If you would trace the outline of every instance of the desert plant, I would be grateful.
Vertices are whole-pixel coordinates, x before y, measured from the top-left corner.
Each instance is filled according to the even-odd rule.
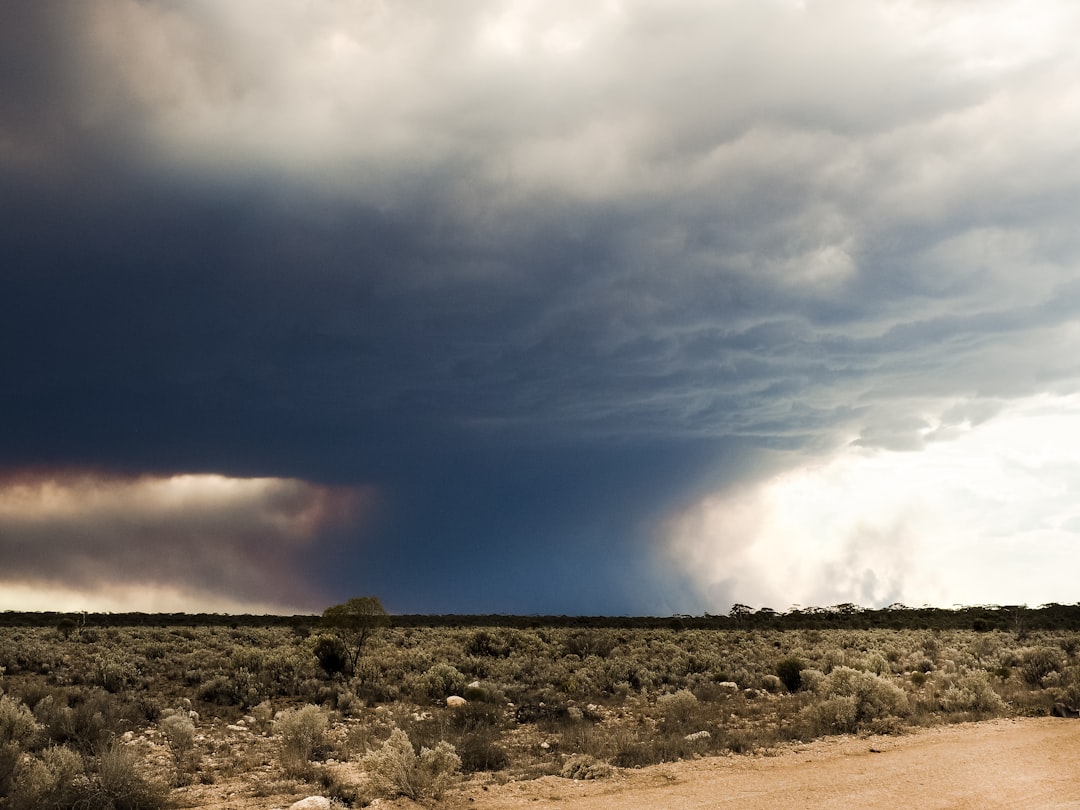
[[[816,691],[820,701],[802,709],[799,718],[805,731],[811,736],[824,733],[849,733],[887,718],[908,714],[907,696],[900,688],[890,681],[871,673],[840,665],[816,684]]]
[[[178,784],[183,784],[194,765],[192,759],[195,737],[195,725],[187,715],[177,713],[166,717],[160,722],[160,727],[172,754],[174,762]]]
[[[83,794],[74,807],[104,808],[108,810],[159,810],[167,805],[167,791],[160,783],[150,780],[138,772],[136,754],[117,743],[111,743],[99,752],[97,757],[95,778],[79,788]]]
[[[1043,678],[1052,672],[1059,670],[1063,665],[1062,655],[1059,649],[1044,646],[1023,649],[1020,653],[1020,671],[1026,683],[1033,688],[1040,686]]]
[[[441,740],[434,749],[422,748],[418,756],[406,733],[396,727],[382,746],[365,754],[362,760],[363,767],[376,791],[388,796],[404,796],[414,800],[425,798],[438,799],[453,782],[462,763],[452,744]]]
[[[288,710],[280,713],[274,722],[273,730],[281,739],[281,760],[286,773],[292,775],[302,775],[307,773],[312,757],[322,746],[328,723],[326,716],[319,707],[310,704],[299,709]]]
[[[700,709],[700,705],[696,696],[688,690],[681,690],[672,694],[660,696],[657,701],[657,707],[662,714],[663,726],[667,731],[681,731],[691,723]]]
[[[39,729],[39,726],[30,710],[23,702],[4,695],[0,695],[0,797],[6,795],[14,782],[23,752]]]
[[[465,689],[466,681],[465,676],[456,668],[449,664],[441,662],[429,668],[422,676],[422,683],[428,696],[435,699],[444,698],[453,694],[458,694]]]
[[[350,655],[343,641],[337,636],[322,634],[315,639],[312,649],[320,667],[329,679],[339,674],[343,674],[349,671],[350,661]]]
[[[793,693],[799,690],[802,686],[802,672],[804,668],[803,663],[800,659],[793,657],[782,659],[776,666],[775,671],[776,675],[784,685],[788,691]]]
[[[5,810],[39,810],[43,808],[74,808],[82,806],[79,802],[91,784],[85,774],[83,760],[77,753],[65,747],[52,747],[41,752],[40,756],[26,761],[20,766],[17,777],[4,806]]]
[[[972,712],[980,714],[991,714],[1005,710],[1005,703],[993,689],[987,672],[968,672],[945,690],[941,697],[941,704],[944,711],[957,712]]]
[[[612,774],[614,770],[612,766],[607,763],[600,761],[588,754],[577,754],[567,759],[562,768],[559,775],[565,779],[586,780],[606,778]]]

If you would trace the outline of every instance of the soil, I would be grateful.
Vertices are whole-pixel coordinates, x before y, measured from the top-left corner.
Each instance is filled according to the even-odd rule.
[[[534,780],[505,783],[470,781],[436,805],[447,810],[508,810],[527,807],[531,810],[698,810],[732,808],[743,810],[812,810],[816,808],[955,810],[1022,807],[1026,810],[1080,810],[1080,722],[1071,719],[1027,718],[965,724],[920,730],[901,736],[835,737],[804,744],[790,744],[759,754],[700,759],[618,772],[613,776],[596,781],[576,781],[549,776]],[[187,806],[252,809],[287,808],[290,801],[278,796],[259,799],[223,794],[223,784],[202,795],[206,802]],[[411,810],[419,806],[405,799],[376,803],[386,810]]]

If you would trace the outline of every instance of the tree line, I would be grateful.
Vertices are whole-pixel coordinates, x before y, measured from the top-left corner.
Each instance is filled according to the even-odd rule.
[[[910,607],[899,603],[880,608],[866,608],[847,603],[826,607],[794,607],[782,612],[766,607],[756,608],[736,603],[727,614],[644,616],[509,615],[505,614],[388,614],[388,621],[396,627],[502,627],[522,629],[544,628],[703,629],[727,630],[870,629],[970,629],[982,631],[1080,630],[1080,603],[1069,605],[1051,603],[1032,608],[1024,605],[986,605],[945,608],[928,606]],[[271,615],[203,613],[83,612],[78,613],[7,611],[0,613],[0,626],[55,626],[65,631],[87,626],[100,628],[143,626],[168,627],[290,627],[303,634],[324,624],[328,617],[315,614]]]

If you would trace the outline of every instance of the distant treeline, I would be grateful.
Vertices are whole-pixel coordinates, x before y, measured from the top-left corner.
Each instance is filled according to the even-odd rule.
[[[736,604],[727,615],[680,615],[661,617],[470,614],[398,614],[391,617],[394,627],[500,627],[522,629],[548,628],[689,629],[735,630],[864,629],[965,629],[980,631],[1080,630],[1080,605],[1046,604],[1033,609],[1022,605],[989,605],[951,608],[911,607],[900,604],[871,609],[848,603],[827,607],[792,608],[782,613],[766,607],[758,609]],[[203,626],[236,628],[247,627],[291,627],[302,633],[319,625],[319,615],[239,615],[208,613],[78,613],[9,611],[0,613],[0,626],[125,627]]]

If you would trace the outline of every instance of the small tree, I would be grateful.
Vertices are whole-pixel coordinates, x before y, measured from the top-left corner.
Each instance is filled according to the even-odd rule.
[[[322,613],[322,626],[332,629],[345,646],[349,659],[349,675],[354,673],[364,645],[374,632],[390,625],[390,617],[377,597],[355,597],[345,603],[328,608]]]

